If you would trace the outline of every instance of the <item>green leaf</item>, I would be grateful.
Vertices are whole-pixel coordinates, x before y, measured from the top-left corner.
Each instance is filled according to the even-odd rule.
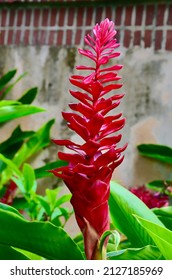
[[[48,222],[30,222],[25,220],[14,213],[13,213],[0,209],[0,244],[3,245],[12,246],[18,248],[23,249],[27,251],[32,252],[47,259],[53,260],[82,260],[83,258],[82,254],[80,250],[76,244],[70,237],[62,228],[54,226],[54,225]]]
[[[54,208],[57,207],[58,207],[64,203],[67,202],[71,201],[70,200],[72,195],[71,194],[67,194],[62,196],[58,199],[57,198],[55,204]]]
[[[28,139],[28,141],[24,143],[20,149],[15,155],[13,159],[14,163],[19,167],[21,166],[21,164],[33,155],[45,147],[49,145],[50,141],[50,131],[51,127],[54,123],[54,119],[52,119],[42,126],[33,136]]]
[[[47,171],[49,171],[63,166],[67,166],[69,164],[66,161],[59,160],[52,162],[48,163],[45,165],[39,168],[35,169],[35,175],[36,179],[43,178],[41,177],[46,177],[53,176],[53,174]]]
[[[139,224],[133,216],[135,214],[141,217],[163,226],[162,222],[158,219],[156,215],[137,197],[128,190],[115,182],[111,182],[111,189],[109,202],[111,218],[115,228],[116,228],[125,235],[127,236],[133,247],[143,247],[147,245],[155,245],[152,239],[145,229]]]
[[[22,96],[23,97],[21,97],[17,100],[23,104],[31,104],[34,100],[37,95],[38,91],[38,89],[39,88],[35,87],[33,88],[32,88],[26,91]]]
[[[138,149],[140,154],[143,156],[145,156],[151,158],[167,163],[172,164],[172,148],[167,146],[155,144],[142,144],[137,146]]]
[[[168,229],[172,231],[172,206],[168,206],[170,207],[154,208],[153,211],[162,222]]]
[[[20,105],[16,104],[18,105],[5,106],[1,107],[0,110],[0,123],[4,123],[4,122],[12,120],[16,118],[22,117],[28,115],[37,113],[46,111],[45,110],[45,109],[39,107],[28,105]]]
[[[147,232],[153,240],[156,245],[159,249],[166,260],[172,260],[172,231],[171,231],[166,228],[147,220],[140,217],[136,215],[134,215],[136,219]]]
[[[25,163],[24,162],[23,170],[23,174],[25,182],[24,187],[25,185],[25,191],[28,193],[32,192],[30,191],[36,192],[37,187],[37,183],[35,177],[34,171],[32,167],[29,164]]]
[[[172,186],[172,181],[170,180],[155,180],[150,182],[146,184],[145,184],[147,188],[148,188],[156,192],[162,193],[167,195],[172,196],[172,194],[170,190],[170,188],[168,190],[168,187],[170,187]]]
[[[22,216],[15,208],[8,205],[0,202],[0,209],[14,213],[20,216],[21,218]]]
[[[27,75],[27,72],[26,72],[22,74],[16,79],[16,80],[5,89],[1,97],[2,98],[4,98],[8,93],[9,92],[13,89],[13,88],[23,77]]]
[[[14,249],[9,246],[1,245],[0,243],[0,260],[28,260],[30,259],[23,254]]]
[[[7,183],[10,178],[14,175],[13,180],[18,186],[22,191],[23,193],[24,191],[23,187],[24,185],[24,180],[23,176],[21,172],[12,160],[8,159],[1,154],[0,155],[0,160],[4,162],[7,166],[7,167],[0,175],[0,188],[6,183]]]
[[[126,249],[107,253],[107,259],[110,260],[159,260],[163,259],[162,255],[158,248],[155,246],[147,245],[147,246],[140,248],[130,248]]]
[[[15,75],[17,71],[15,68],[14,70],[12,70],[5,74],[0,78],[0,90],[2,90],[8,82],[10,82]]]
[[[13,100],[4,100],[0,101],[0,110],[1,108],[1,107],[15,105],[21,105],[21,103],[17,101]]]
[[[8,139],[1,143],[0,144],[0,153],[1,153],[6,157],[10,158],[10,160],[21,146],[24,140],[29,137],[34,136],[32,135],[36,132],[32,131],[22,131],[20,127],[21,126],[17,126]]]

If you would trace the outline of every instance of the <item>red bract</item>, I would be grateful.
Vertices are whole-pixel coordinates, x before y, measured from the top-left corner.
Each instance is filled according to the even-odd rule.
[[[9,186],[8,186],[4,195],[1,199],[0,197],[0,202],[1,202],[5,204],[12,205],[14,197],[15,197],[15,194],[17,189],[17,185],[12,181],[10,181]]]
[[[130,191],[143,201],[149,208],[159,208],[164,207],[169,205],[169,199],[167,195],[157,192],[152,192],[149,190],[144,186],[137,187],[136,185],[136,187],[132,187],[131,186]]]
[[[123,65],[116,65],[105,67],[104,66],[111,58],[118,57],[120,53],[114,50],[119,46],[114,37],[116,33],[113,22],[106,19],[93,28],[93,36],[87,35],[84,40],[90,49],[86,50],[79,49],[79,53],[89,58],[94,62],[94,66],[81,66],[75,67],[79,70],[89,71],[89,75],[73,75],[70,79],[71,84],[79,88],[77,91],[70,90],[71,95],[79,101],[73,104],[68,105],[74,112],[67,113],[63,111],[63,118],[68,122],[68,127],[77,133],[83,140],[83,144],[77,144],[69,140],[54,140],[55,144],[65,146],[75,152],[71,153],[58,152],[59,159],[69,162],[67,167],[58,168],[52,171],[56,176],[62,178],[72,194],[71,202],[75,212],[77,222],[84,236],[85,248],[87,259],[97,259],[96,252],[100,237],[109,227],[108,201],[110,189],[110,179],[115,168],[123,161],[123,157],[122,153],[126,147],[118,148],[117,145],[121,139],[121,134],[116,134],[124,126],[125,120],[120,113],[113,115],[106,115],[112,110],[116,108],[120,103],[123,94],[113,94],[105,98],[106,94],[123,87],[119,82],[120,78],[115,71],[121,69]]]

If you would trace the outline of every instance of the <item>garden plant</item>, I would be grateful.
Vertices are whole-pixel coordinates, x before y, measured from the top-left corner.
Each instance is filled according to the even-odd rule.
[[[57,192],[53,190],[47,190],[46,197],[40,197],[36,193],[36,186],[35,179],[38,173],[29,165],[20,162],[21,157],[16,155],[11,157],[5,154],[0,154],[0,159],[5,165],[5,169],[1,171],[1,184],[10,180],[16,184],[28,204],[34,201],[37,210],[38,202],[43,206],[38,214],[31,216],[29,220],[15,208],[15,204],[11,206],[0,202],[0,259],[34,259],[79,260],[168,260],[172,260],[172,232],[170,226],[161,219],[155,210],[148,208],[144,202],[128,190],[119,184],[111,180],[114,170],[122,163],[127,145],[120,146],[121,136],[118,131],[123,128],[125,121],[121,113],[113,113],[120,104],[121,99],[124,95],[117,91],[123,86],[119,81],[121,77],[117,73],[123,66],[118,64],[112,65],[111,61],[121,54],[115,50],[120,46],[115,38],[116,32],[114,23],[107,18],[93,28],[93,35],[85,36],[86,50],[79,49],[79,53],[88,59],[88,65],[77,66],[77,69],[81,74],[71,76],[70,81],[77,90],[70,90],[70,94],[76,99],[76,103],[69,104],[71,111],[62,113],[69,128],[79,135],[81,139],[80,143],[75,143],[68,139],[64,140],[52,140],[57,145],[66,147],[73,152],[58,152],[59,165],[53,166],[49,165],[44,169],[62,179],[70,191],[71,195],[56,199]],[[59,221],[58,216],[58,211],[67,219],[65,207],[58,208],[63,202],[68,201],[70,196],[77,223],[81,231],[74,239],[70,236]],[[164,219],[171,219],[170,207],[163,207]],[[22,153],[30,153],[30,147],[25,143]],[[39,139],[46,135],[45,129],[43,134],[39,133]],[[33,150],[37,142],[31,140]]]

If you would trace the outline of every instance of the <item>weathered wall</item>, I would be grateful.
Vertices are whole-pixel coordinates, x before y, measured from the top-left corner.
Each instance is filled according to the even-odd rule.
[[[172,81],[171,77],[172,61],[172,19],[172,5],[143,5],[123,7],[103,7],[82,9],[82,17],[76,18],[78,12],[80,15],[78,8],[63,10],[55,9],[41,10],[40,26],[34,26],[33,20],[36,9],[6,10],[5,15],[0,9],[1,28],[0,53],[0,73],[4,73],[13,68],[17,68],[19,74],[28,71],[29,73],[15,88],[11,96],[15,98],[27,88],[33,86],[38,86],[40,91],[39,95],[35,103],[47,108],[47,112],[23,118],[21,122],[24,129],[36,129],[48,119],[56,118],[56,123],[52,130],[52,137],[76,137],[67,128],[61,117],[61,111],[67,109],[67,104],[73,100],[67,91],[71,87],[68,80],[69,76],[75,72],[75,66],[86,62],[77,52],[77,47],[83,45],[83,36],[95,23],[107,16],[111,19],[116,21],[119,38],[121,45],[120,49],[122,54],[119,62],[124,64],[124,68],[121,72],[124,85],[123,90],[126,94],[120,107],[127,119],[127,123],[123,131],[123,143],[129,142],[124,162],[116,171],[113,177],[126,186],[143,183],[155,179],[172,178],[171,168],[144,158],[139,157],[135,145],[142,143],[159,143],[172,146]],[[38,161],[50,157],[55,160],[57,147],[52,146],[49,152],[45,152]],[[5,139],[10,134],[14,122],[7,125],[1,139]],[[8,24],[10,14],[14,17],[15,27]],[[56,14],[63,19],[63,25],[54,18]],[[46,14],[50,13],[49,20],[50,25],[45,25]],[[33,16],[30,23],[27,17],[29,13]],[[89,11],[93,13],[91,19],[87,17]],[[57,44],[56,38],[61,38],[61,43]],[[23,20],[17,21],[18,14]],[[67,19],[67,15],[74,20]],[[81,40],[78,39],[79,33]]]

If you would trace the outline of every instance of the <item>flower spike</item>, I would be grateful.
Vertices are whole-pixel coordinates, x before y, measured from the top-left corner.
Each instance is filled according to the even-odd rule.
[[[119,71],[123,65],[105,66],[112,58],[118,57],[120,53],[115,51],[119,45],[116,41],[115,37],[116,33],[114,23],[107,18],[99,24],[96,24],[93,30],[93,36],[87,34],[84,41],[88,46],[88,50],[79,49],[79,53],[85,56],[92,61],[90,66],[77,66],[76,69],[86,72],[86,75],[73,75],[70,79],[71,84],[78,88],[76,91],[72,90],[70,92],[73,97],[77,99],[78,103],[68,105],[75,112],[71,113],[62,112],[63,116],[67,123],[68,127],[77,133],[82,139],[82,144],[77,144],[69,140],[54,140],[54,144],[65,146],[74,152],[73,153],[59,152],[58,155],[60,159],[68,161],[68,166],[58,168],[52,171],[56,176],[62,178],[72,194],[71,203],[74,209],[77,222],[84,236],[85,250],[87,259],[96,259],[101,258],[98,249],[101,235],[109,228],[109,214],[108,201],[110,190],[110,182],[114,169],[122,162],[124,157],[122,154],[126,147],[119,148],[118,145],[121,139],[122,135],[116,133],[125,125],[125,118],[123,118],[121,113],[114,115],[106,115],[119,105],[123,94],[112,94],[110,98],[108,93],[113,92],[123,86],[118,81],[121,79],[115,71]]]

